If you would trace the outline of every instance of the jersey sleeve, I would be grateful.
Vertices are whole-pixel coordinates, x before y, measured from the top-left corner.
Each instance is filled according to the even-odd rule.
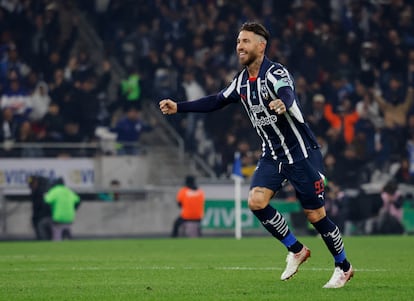
[[[219,93],[200,98],[196,100],[177,103],[177,112],[211,112],[222,108],[232,103],[235,103],[239,101],[240,97],[237,91],[237,78],[235,77],[230,85]]]
[[[274,67],[268,72],[266,77],[267,85],[273,90],[274,94],[278,96],[285,104],[287,108],[290,108],[294,102],[295,98],[294,87],[293,81],[291,75],[285,67],[279,65]]]
[[[225,106],[227,105],[227,104],[221,94],[219,93],[220,94],[211,95],[197,99],[198,100],[179,102],[177,104],[177,111],[180,112],[211,112],[220,109]]]

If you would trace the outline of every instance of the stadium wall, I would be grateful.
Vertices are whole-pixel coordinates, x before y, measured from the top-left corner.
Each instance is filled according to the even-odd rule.
[[[111,237],[134,236],[169,236],[174,219],[179,215],[179,209],[175,201],[175,197],[178,187],[170,186],[171,187],[150,188],[141,191],[144,196],[134,198],[132,193],[117,201],[109,201],[97,200],[83,201],[78,210],[76,219],[72,229],[75,237]],[[216,234],[231,233],[234,225],[233,200],[234,187],[230,184],[220,185],[209,184],[204,187],[207,199],[206,214],[208,220],[204,225],[207,233]],[[34,234],[31,225],[32,207],[27,195],[25,199],[17,200],[7,200],[3,197],[1,203],[0,236],[5,239],[10,238],[33,238]],[[245,208],[244,214],[246,220],[249,225],[253,220],[249,215],[249,211]],[[245,196],[247,196],[248,186],[244,185],[242,189]],[[251,224],[252,229],[258,226]]]

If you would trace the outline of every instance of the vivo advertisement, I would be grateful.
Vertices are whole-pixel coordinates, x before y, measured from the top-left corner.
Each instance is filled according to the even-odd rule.
[[[63,159],[59,160],[53,159],[10,159],[4,160],[0,159],[0,189],[7,190],[9,189],[15,191],[27,189],[27,180],[30,175],[36,175],[43,176],[52,180],[61,177],[64,179],[66,185],[75,189],[89,189],[94,187],[95,181],[95,176],[94,161],[91,159]]]

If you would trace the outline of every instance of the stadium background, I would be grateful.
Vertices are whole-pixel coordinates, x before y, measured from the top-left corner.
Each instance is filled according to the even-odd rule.
[[[206,116],[194,114],[164,118],[157,110],[157,102],[165,96],[180,100],[192,99],[194,95],[214,93],[225,87],[239,67],[234,56],[234,43],[238,28],[246,20],[259,20],[269,28],[272,36],[267,53],[269,58],[286,64],[295,76],[300,102],[322,146],[329,178],[344,198],[342,204],[347,220],[358,223],[375,214],[375,202],[365,194],[378,194],[389,179],[397,180],[405,198],[407,228],[412,227],[412,189],[414,169],[414,114],[412,99],[406,100],[408,89],[414,85],[414,39],[413,6],[410,1],[305,1],[3,1],[0,5],[0,44],[1,140],[0,186],[2,193],[2,233],[5,238],[30,237],[30,206],[28,202],[26,180],[30,173],[43,173],[48,176],[62,176],[81,193],[84,200],[74,230],[81,236],[167,234],[175,214],[174,194],[184,175],[190,172],[198,175],[200,184],[206,187],[210,200],[231,199],[232,183],[230,176],[235,151],[241,151],[246,190],[252,169],[258,157],[259,143],[248,121],[237,106]],[[129,107],[139,108],[142,121],[151,125],[152,130],[144,133],[132,146],[139,154],[129,155],[122,152],[111,130]],[[103,202],[98,196],[113,190],[109,184],[115,179],[120,180],[120,202]],[[126,79],[134,86],[135,95],[129,95],[123,87]],[[288,185],[279,198],[292,199]],[[376,100],[381,94],[385,103]]]

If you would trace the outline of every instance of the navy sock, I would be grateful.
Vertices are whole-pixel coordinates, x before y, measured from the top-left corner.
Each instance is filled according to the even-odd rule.
[[[333,256],[335,261],[335,266],[339,266],[343,271],[348,271],[350,267],[350,263],[346,260],[346,254],[344,248],[344,244],[338,227],[326,216],[318,222],[312,224],[316,230],[321,234],[322,238]]]
[[[252,210],[253,213],[259,220],[268,232],[273,236],[279,240],[287,247],[289,251],[296,253],[302,249],[303,245],[300,243],[289,229],[286,221],[284,218],[276,209],[269,205],[268,204],[265,208],[257,210]]]

